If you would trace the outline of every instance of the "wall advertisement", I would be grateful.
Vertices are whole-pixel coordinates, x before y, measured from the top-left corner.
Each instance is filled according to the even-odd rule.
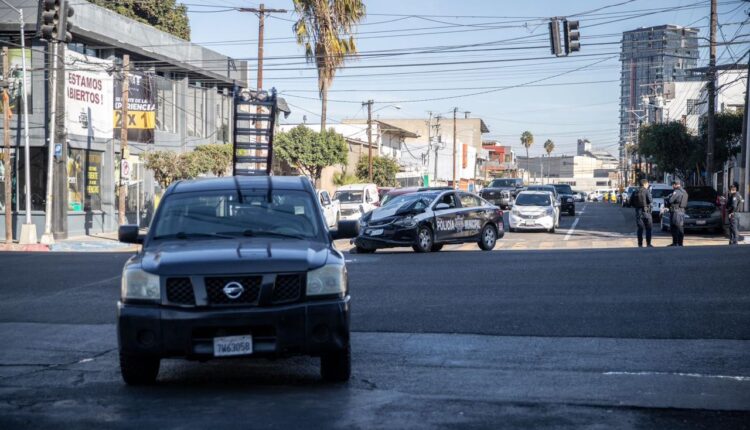
[[[113,101],[114,80],[108,71],[113,70],[113,62],[93,57],[88,57],[77,52],[65,49],[65,117],[65,125],[69,134],[101,139],[111,139],[113,132],[113,120],[111,112]]]
[[[156,80],[153,75],[131,72],[129,76],[128,109],[127,127],[128,131],[128,141],[138,143],[154,143],[154,131],[156,127]],[[115,80],[114,91],[114,109],[113,113],[114,127],[114,138],[119,140],[121,135],[122,115],[122,80]]]

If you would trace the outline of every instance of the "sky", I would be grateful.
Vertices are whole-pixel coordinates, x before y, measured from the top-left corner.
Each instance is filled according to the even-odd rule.
[[[542,142],[551,138],[557,155],[575,153],[577,139],[587,137],[596,149],[617,153],[619,135],[620,51],[621,32],[647,26],[673,24],[699,28],[701,38],[700,67],[708,63],[710,0],[586,0],[570,1],[548,0],[365,0],[367,16],[355,31],[360,57],[350,61],[338,72],[329,93],[328,123],[336,123],[346,119],[366,119],[367,113],[361,102],[373,99],[378,118],[428,118],[429,112],[448,117],[457,106],[461,115],[482,118],[490,130],[484,139],[495,139],[521,153],[520,136],[525,129],[536,136],[530,155],[543,154]],[[296,17],[291,0],[265,0],[265,7],[290,11],[267,17],[265,27],[264,88],[274,87],[288,100],[293,112],[285,123],[319,122],[320,108],[315,67],[304,60],[304,48],[296,43],[292,29]],[[254,86],[257,69],[258,16],[235,9],[241,7],[258,7],[259,2],[242,0],[179,0],[188,6],[193,41],[234,58],[249,60],[250,81]],[[750,2],[738,0],[718,0],[719,42],[733,41],[718,48],[718,64],[745,63],[750,45]],[[580,21],[581,51],[558,59],[550,53],[547,21],[553,15]]]

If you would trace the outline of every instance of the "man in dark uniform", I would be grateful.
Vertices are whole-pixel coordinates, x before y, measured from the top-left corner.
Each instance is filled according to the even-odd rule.
[[[729,225],[729,245],[737,245],[739,236],[739,220],[737,214],[742,208],[742,200],[737,191],[738,187],[737,183],[733,183],[730,188],[730,193],[726,205],[726,210],[728,215]]]
[[[651,212],[652,197],[648,189],[649,184],[647,179],[641,179],[641,185],[638,190],[636,190],[631,199],[631,204],[635,209],[635,214],[637,226],[638,247],[643,247],[643,234],[645,229],[646,243],[648,247],[653,247],[651,243],[652,235],[652,228],[653,222]]]
[[[680,181],[676,179],[672,182],[673,192],[665,203],[668,207],[670,212],[670,229],[674,243],[668,246],[683,246],[684,234],[684,228],[685,208],[687,207],[688,199],[688,195],[686,191],[682,189]]]

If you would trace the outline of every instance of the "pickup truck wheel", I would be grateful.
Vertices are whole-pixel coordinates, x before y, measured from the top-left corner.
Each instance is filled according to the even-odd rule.
[[[324,381],[329,382],[346,382],[350,379],[351,373],[351,349],[348,341],[344,350],[327,353],[323,354],[320,359],[321,369],[321,375]]]
[[[120,353],[119,359],[120,363],[121,376],[126,384],[131,385],[150,385],[155,383],[156,381],[160,366],[160,359],[157,358],[133,356]]]
[[[375,252],[376,250],[377,249],[365,248],[360,246],[356,246],[356,253],[359,254],[370,254]]]
[[[445,245],[441,244],[433,244],[431,248],[431,252],[436,252],[440,251],[443,247]]]
[[[430,228],[426,226],[423,226],[418,229],[416,244],[413,247],[414,251],[419,253],[423,253],[430,252],[432,248],[433,244],[433,234]]]
[[[486,251],[491,251],[495,247],[497,239],[497,235],[494,225],[488,224],[482,229],[478,243],[481,250]]]

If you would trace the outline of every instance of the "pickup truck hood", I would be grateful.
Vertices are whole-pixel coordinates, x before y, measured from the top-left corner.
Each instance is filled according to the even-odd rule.
[[[171,240],[149,246],[140,256],[140,262],[143,269],[151,273],[162,275],[199,275],[298,272],[303,272],[325,265],[331,252],[326,243],[314,241],[256,237],[256,238],[186,240]]]

